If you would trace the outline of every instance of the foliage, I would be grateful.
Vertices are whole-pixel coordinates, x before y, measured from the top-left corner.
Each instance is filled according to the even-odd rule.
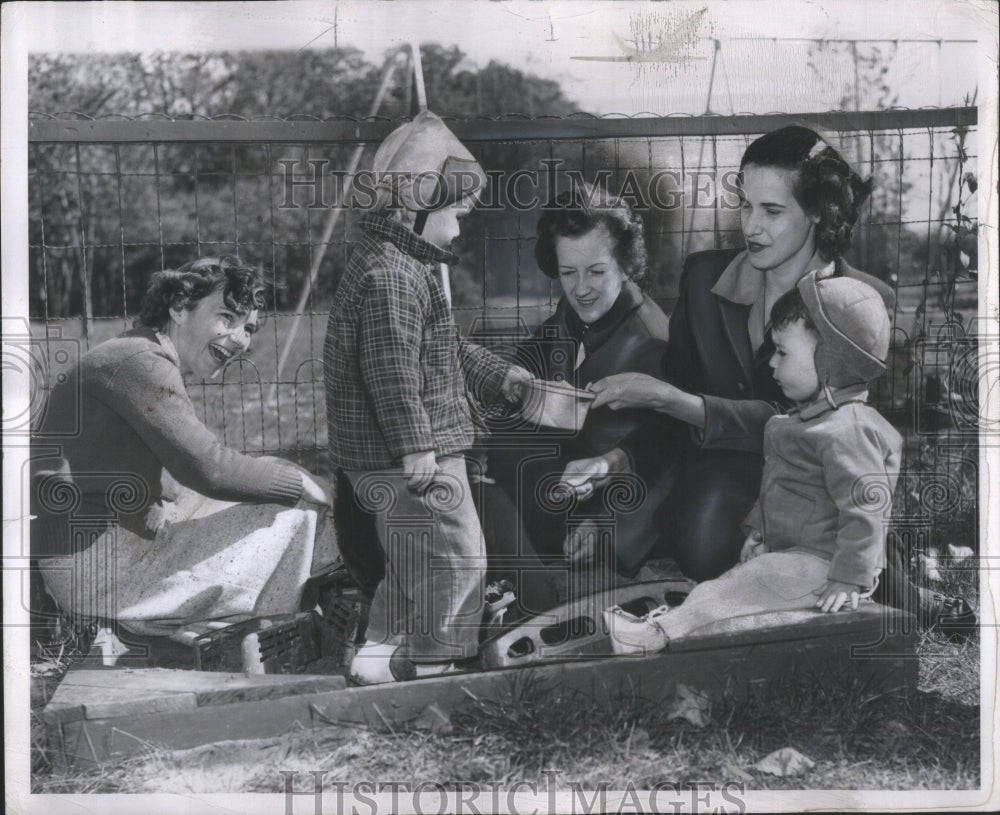
[[[292,306],[314,261],[328,210],[301,205],[282,208],[282,159],[310,172],[310,159],[328,160],[327,172],[346,169],[355,148],[342,145],[244,144],[33,145],[29,169],[31,292],[31,316],[51,318],[83,314],[89,318],[135,313],[149,272],[201,255],[237,251],[276,270],[275,307]],[[190,54],[32,54],[29,61],[29,106],[33,117],[72,112],[87,117],[154,117],[189,118],[231,115],[244,118],[359,118],[369,115],[383,69],[367,62],[356,48],[326,50],[233,52]],[[460,49],[430,44],[420,49],[429,106],[441,115],[466,118],[514,113],[564,115],[575,109],[556,84],[494,61],[479,70]],[[348,256],[354,216],[341,218],[319,271],[312,308],[321,308],[331,295]],[[479,303],[484,247],[464,246],[464,267],[452,273],[455,304]],[[409,76],[398,59],[380,115],[392,119],[411,114],[415,101]],[[513,171],[524,156],[497,146],[485,146],[480,157],[487,169]]]

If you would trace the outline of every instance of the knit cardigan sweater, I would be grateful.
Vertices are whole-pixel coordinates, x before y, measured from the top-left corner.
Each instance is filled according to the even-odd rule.
[[[221,500],[294,505],[302,494],[302,483],[298,470],[288,462],[276,457],[251,457],[226,447],[199,419],[185,388],[176,351],[167,337],[145,327],[133,329],[92,349],[82,358],[79,368],[53,389],[41,432],[32,445],[42,454],[35,456],[35,511],[45,519],[69,521],[67,507],[60,502],[54,485],[71,480],[79,501],[70,514],[120,523],[137,534],[150,538],[163,523],[164,504],[177,496],[177,483],[208,497]],[[74,428],[73,434],[63,437],[45,434],[45,428]]]

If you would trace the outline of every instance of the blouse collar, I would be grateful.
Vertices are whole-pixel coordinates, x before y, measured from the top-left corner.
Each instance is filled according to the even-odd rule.
[[[743,250],[733,258],[711,289],[712,293],[724,298],[734,303],[744,305],[753,305],[763,295],[766,272],[756,268],[750,263],[748,251]],[[834,263],[824,261],[817,251],[812,257],[807,265],[803,275],[815,269],[827,272]]]

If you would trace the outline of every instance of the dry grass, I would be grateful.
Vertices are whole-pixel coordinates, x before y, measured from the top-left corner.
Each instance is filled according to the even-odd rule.
[[[280,771],[326,771],[326,783],[374,778],[384,783],[416,784],[429,779],[448,785],[533,782],[544,788],[555,770],[558,786],[651,788],[658,783],[744,783],[747,789],[972,789],[980,785],[979,637],[958,643],[927,633],[918,644],[919,690],[910,698],[875,693],[848,676],[821,675],[807,669],[752,692],[747,700],[713,706],[710,725],[701,728],[670,717],[664,707],[631,694],[600,706],[580,694],[540,685],[529,672],[511,684],[504,699],[472,702],[452,716],[452,732],[437,735],[396,725],[391,732],[330,726],[294,731],[276,739],[219,743],[182,751],[151,750],[148,754],[93,771],[54,772],[43,744],[36,741],[33,757],[33,792],[281,792],[285,781]],[[781,778],[760,773],[752,766],[770,751],[791,746],[817,763],[804,776]],[[34,680],[33,708],[42,703],[54,677],[38,675]],[[970,575],[951,575],[951,589],[976,590]],[[63,666],[73,659],[64,646]]]

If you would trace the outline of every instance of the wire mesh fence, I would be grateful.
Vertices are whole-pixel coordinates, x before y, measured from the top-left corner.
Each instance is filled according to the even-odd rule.
[[[450,277],[456,322],[473,336],[522,336],[550,314],[561,292],[534,264],[534,233],[540,207],[572,184],[598,182],[630,202],[643,216],[650,259],[648,291],[670,314],[684,257],[695,251],[740,245],[739,202],[735,181],[742,152],[757,135],[790,122],[812,125],[826,136],[863,175],[874,175],[876,188],[859,225],[848,261],[892,284],[897,294],[890,374],[876,388],[875,403],[906,437],[905,471],[895,503],[898,517],[953,525],[956,538],[975,540],[978,473],[977,261],[974,235],[962,226],[975,220],[975,108],[782,116],[593,118],[475,120],[450,123],[486,169],[491,183],[479,206],[465,221]],[[358,210],[349,206],[348,168],[370,166],[371,152],[396,123],[385,121],[84,120],[78,117],[34,117],[30,124],[29,164],[30,230],[30,314],[33,335],[49,342],[79,338],[84,350],[132,325],[150,273],[202,256],[234,253],[274,271],[271,305],[250,357],[231,364],[218,379],[191,386],[207,423],[231,446],[250,452],[287,454],[320,471],[327,467],[321,355],[328,307],[357,237]],[[59,372],[52,353],[43,355],[50,376]]]

